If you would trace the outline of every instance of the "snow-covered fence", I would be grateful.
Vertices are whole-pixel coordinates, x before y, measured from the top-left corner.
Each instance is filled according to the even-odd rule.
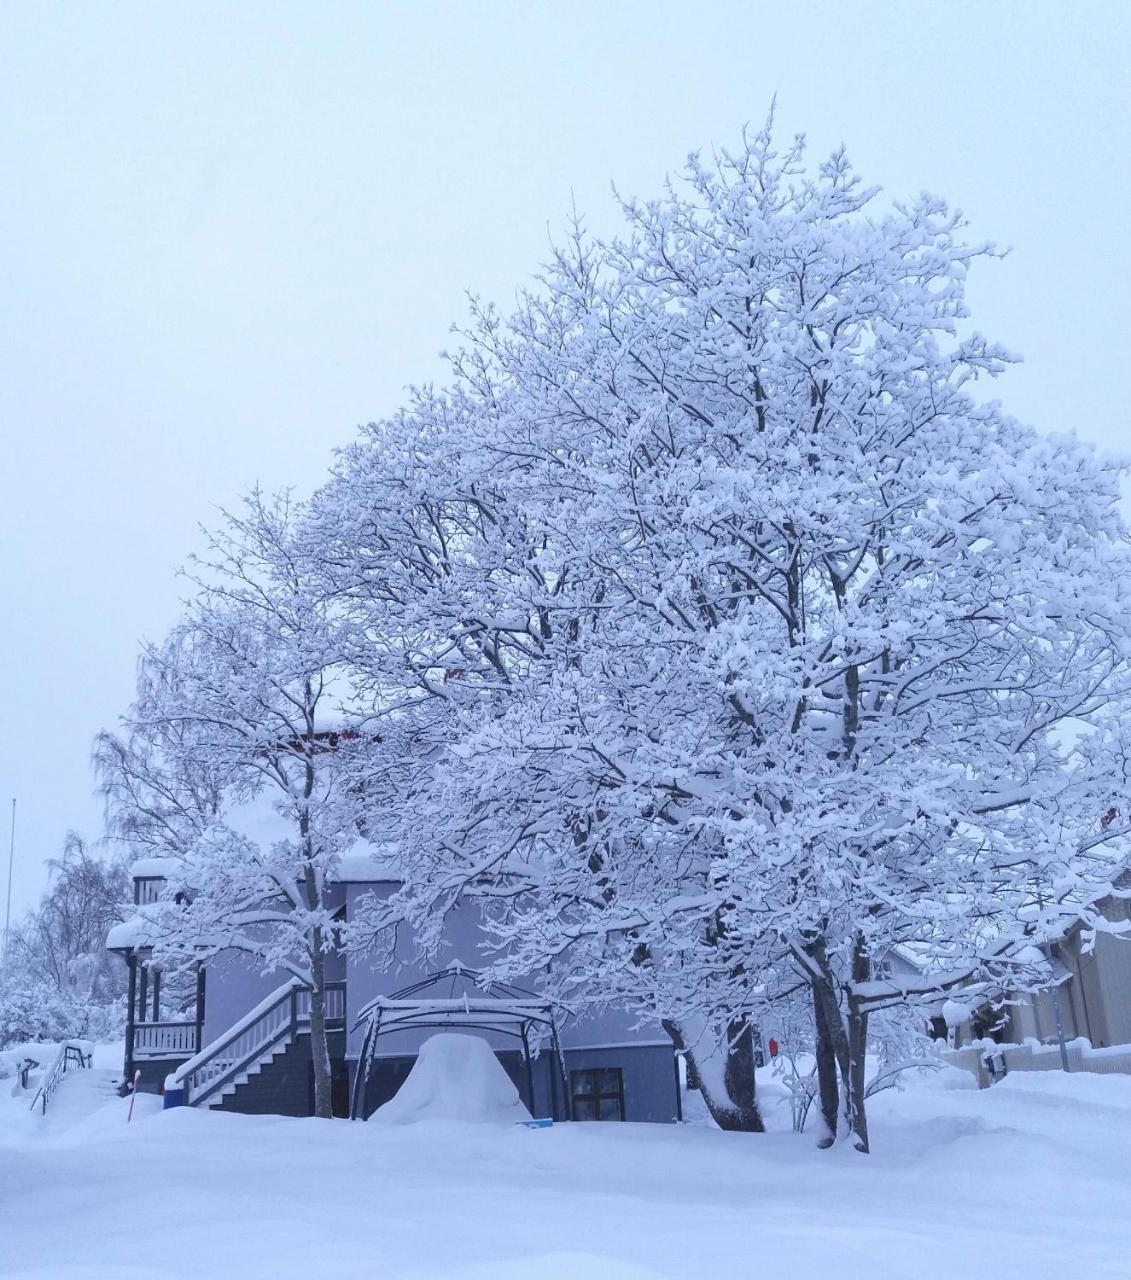
[[[46,1113],[47,1104],[69,1069],[89,1068],[92,1064],[93,1056],[93,1045],[84,1041],[73,1040],[65,1042],[60,1048],[55,1060],[44,1082],[39,1088],[31,1104],[31,1111],[39,1104],[43,1114]]]
[[[1083,1070],[1099,1073],[1118,1073],[1131,1074],[1131,1045],[1125,1044],[1096,1049],[1088,1045],[1082,1054]]]
[[[987,1087],[1009,1072],[1063,1070],[1064,1066],[1060,1046],[1041,1044],[1032,1039],[1020,1044],[975,1043],[958,1049],[944,1051],[943,1058],[948,1064],[972,1072],[977,1078],[981,1087]],[[1066,1042],[1065,1049],[1069,1071],[1110,1074],[1131,1074],[1131,1043],[1095,1049],[1085,1037]]]

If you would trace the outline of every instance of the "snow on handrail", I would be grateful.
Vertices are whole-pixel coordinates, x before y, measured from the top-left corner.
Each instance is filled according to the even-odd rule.
[[[41,1103],[42,1112],[45,1116],[47,1103],[63,1079],[69,1065],[76,1065],[82,1069],[91,1066],[93,1055],[93,1046],[84,1041],[72,1040],[62,1044],[47,1077],[33,1098],[30,1109],[34,1111],[37,1103]]]

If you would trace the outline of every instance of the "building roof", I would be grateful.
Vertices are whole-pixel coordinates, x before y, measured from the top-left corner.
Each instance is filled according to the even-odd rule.
[[[153,923],[145,907],[139,907],[135,915],[115,925],[109,930],[106,941],[106,948],[113,951],[134,949],[151,945],[154,940]]]

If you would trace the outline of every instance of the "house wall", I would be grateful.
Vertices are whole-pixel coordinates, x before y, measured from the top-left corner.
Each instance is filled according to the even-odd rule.
[[[1061,1011],[1065,1036],[1072,1039],[1083,1037],[1090,1040],[1096,1032],[1095,1020],[1093,1016],[1093,1001],[1089,1000],[1086,988],[1085,971],[1091,958],[1083,954],[1079,945],[1079,939],[1070,936],[1056,951],[1058,958],[1072,976],[1061,988]]]
[[[1099,959],[1094,951],[1086,954],[1081,951],[1079,945],[1080,940],[1077,936],[1075,961],[1079,987],[1079,996],[1086,1009],[1087,1038],[1098,1048],[1114,1043],[1109,1027],[1108,1014],[1103,991],[1103,973]]]
[[[413,932],[401,926],[383,948],[368,956],[346,957],[347,1005],[347,1025],[351,1024],[358,1010],[375,997],[390,994],[424,978],[458,960],[468,969],[482,968],[485,962],[480,911],[472,901],[451,912],[446,920],[442,948],[433,956],[421,958],[416,950]],[[670,1041],[658,1023],[639,1023],[635,1015],[621,1008],[614,1007],[587,1011],[557,1026],[563,1049],[612,1044],[658,1044],[670,1047]],[[396,889],[392,884],[351,884],[346,887],[347,919],[356,911],[358,900],[370,892],[386,898]],[[390,1039],[389,1055],[414,1054],[428,1033],[398,1033]],[[350,1032],[346,1056],[356,1058],[360,1052],[363,1029]],[[497,1051],[515,1048],[513,1038],[482,1033]],[[537,974],[519,984],[536,991],[541,985]],[[437,990],[431,994],[441,996],[444,992]]]
[[[267,975],[261,971],[261,962],[241,953],[227,952],[209,961],[205,970],[205,1012],[202,1048],[223,1034],[237,1021],[288,980],[291,974],[281,969]]]
[[[1131,940],[1100,933],[1096,938],[1092,961],[1093,983],[1102,1012],[1102,1043],[1092,1040],[1095,1047],[1131,1043]]]
[[[1066,1040],[1087,1039],[1095,1049],[1131,1043],[1131,938],[1098,932],[1091,950],[1085,950],[1083,931],[1076,927],[1054,950],[1071,976],[1058,987],[1062,1029]],[[1009,1040],[1018,1044],[1030,1038],[1050,1044],[1056,1040],[1056,1013],[1052,991],[1019,994],[1010,1012]],[[1106,918],[1116,923],[1131,918],[1126,900],[1109,899],[1099,905]]]
[[[626,1120],[636,1122],[671,1123],[678,1119],[680,1110],[675,1056],[670,1043],[655,1045],[610,1046],[606,1048],[563,1050],[565,1079],[553,1054],[546,1050],[532,1061],[529,1082],[521,1052],[510,1047],[499,1054],[500,1061],[533,1117],[565,1119],[564,1097],[570,1072],[595,1068],[620,1068],[622,1075]],[[375,1058],[362,1111],[366,1118],[394,1095],[411,1069],[414,1059],[411,1055],[389,1054]],[[351,1095],[357,1067],[356,1059],[349,1062]],[[528,1084],[533,1083],[533,1102]]]
[[[1010,1007],[1008,1024],[1003,1038],[1003,1042],[1019,1044],[1029,1038],[1038,1038],[1035,1030],[1034,1015],[1031,1000],[1027,997],[1014,997],[1017,1002]]]
[[[1072,976],[1058,985],[1055,995],[1051,989],[1034,992],[1019,993],[1011,997],[1008,1023],[1003,1042],[1019,1044],[1032,1039],[1048,1044],[1057,1042],[1057,1002],[1059,1002],[1060,1026],[1066,1041],[1081,1037],[1090,1039],[1095,1032],[1098,1012],[1095,1001],[1086,996],[1080,972],[1077,967],[1077,958],[1064,951],[1059,958]]]
[[[402,925],[390,931],[370,955],[347,955],[345,962],[347,989],[347,1028],[351,1026],[359,1010],[376,997],[390,994],[414,983],[456,960],[473,969],[481,965],[474,911],[458,907],[449,914],[444,933],[444,944],[437,955],[423,959],[416,954],[412,931]],[[359,900],[371,894],[386,899],[396,890],[393,883],[378,884],[350,884],[346,886],[347,920],[354,917]],[[418,1033],[398,1033],[388,1049],[390,1055],[414,1055],[423,1037]],[[347,1058],[356,1058],[360,1052],[363,1028],[349,1031]],[[490,1039],[495,1048],[510,1047],[505,1039]]]
[[[399,928],[383,948],[368,956],[327,955],[326,980],[346,982],[347,1057],[356,1058],[364,1031],[350,1029],[357,1011],[376,996],[389,994],[427,976],[457,960],[470,969],[483,966],[481,915],[472,903],[449,914],[442,947],[436,955],[420,958],[411,929]],[[223,1035],[238,1020],[288,980],[290,973],[284,968],[264,973],[260,959],[232,950],[210,959],[205,966],[203,1046]],[[562,1022],[558,1029],[565,1050],[612,1044],[668,1044],[668,1038],[658,1023],[639,1024],[636,1016],[623,1009],[612,1007],[599,1010],[588,1010]],[[396,889],[392,883],[378,884],[350,884],[338,888],[330,906],[345,905],[348,918],[356,909],[358,899],[372,891],[387,897]],[[431,1030],[413,1035],[400,1032],[389,1048],[399,1054],[414,1054]],[[515,1041],[507,1035],[486,1035],[494,1048],[504,1051],[515,1047]],[[536,976],[525,984],[536,990],[540,984]]]
[[[279,968],[269,973],[263,972],[262,961],[241,952],[228,951],[208,961],[205,970],[205,988],[204,1047],[225,1032],[238,1020],[293,976],[288,969]],[[345,960],[341,955],[331,954],[326,957],[326,980],[332,982],[346,980]],[[345,904],[345,886],[335,886],[328,895],[328,906],[332,911]]]
[[[672,1123],[679,1119],[679,1095],[675,1056],[670,1041],[667,1045],[621,1046],[598,1049],[564,1050],[567,1071],[601,1067],[619,1067],[623,1074],[626,1121]]]
[[[636,1016],[620,1008],[592,1009],[557,1024],[567,1071],[603,1066],[621,1067],[624,1082],[626,1119],[669,1123],[677,1118],[678,1106],[674,1050],[669,1038],[658,1024],[639,1025]],[[457,961],[472,970],[483,966],[481,914],[475,903],[466,903],[449,914],[439,953],[423,958],[417,953],[412,930],[401,926],[374,955],[346,958],[347,1027],[367,1001],[400,990]],[[419,1047],[435,1028],[416,1031],[397,1031],[381,1036],[376,1076],[365,1106],[367,1115],[388,1098],[405,1076]],[[563,1115],[564,1084],[547,1040],[533,1045],[534,1115]],[[530,1103],[520,1042],[504,1033],[476,1030],[495,1050],[529,1107]],[[371,892],[387,898],[396,888],[391,884],[350,884],[346,889],[347,919],[355,913],[359,899]],[[364,1029],[349,1032],[347,1057],[354,1072]],[[536,991],[542,984],[536,976],[519,984]],[[556,1109],[551,1103],[551,1082],[556,1093]],[[430,993],[442,998],[442,987]]]
[[[133,1065],[135,1072],[139,1072],[138,1091],[142,1093],[164,1093],[164,1084],[166,1077],[174,1072],[189,1059],[184,1057],[158,1059],[144,1058],[135,1060]]]
[[[557,1027],[568,1071],[600,1067],[619,1067],[623,1076],[627,1120],[670,1122],[677,1118],[679,1105],[674,1049],[659,1025],[639,1025],[635,1016],[620,1008],[605,1008],[562,1020]],[[472,970],[483,965],[481,910],[471,902],[450,913],[439,953],[423,958],[417,954],[412,930],[399,928],[371,956],[330,956],[327,967],[328,980],[346,982],[346,1032],[341,1041],[353,1078],[364,1029],[351,1027],[358,1011],[373,998],[395,992],[457,961]],[[259,960],[231,951],[211,960],[206,967],[204,1045],[212,1042],[288,979],[288,971],[262,972]],[[225,1108],[243,1110],[250,1107],[305,1115],[303,1099],[309,1051],[302,1042],[269,1073],[270,1077],[224,1103]],[[415,1031],[397,1031],[382,1037],[378,1056],[383,1063],[366,1111],[385,1101],[382,1091],[399,1085],[424,1040],[438,1029],[433,1027]],[[564,1114],[564,1082],[546,1036],[541,1044],[532,1036],[534,1094],[532,1111],[537,1115]],[[491,1043],[528,1104],[528,1086],[520,1041],[507,1033],[473,1030]],[[349,919],[361,897],[373,891],[388,897],[395,885],[349,884],[339,891]],[[536,991],[540,984],[536,977],[523,984]],[[552,1087],[557,1106],[550,1104]],[[439,987],[430,994],[445,995]]]

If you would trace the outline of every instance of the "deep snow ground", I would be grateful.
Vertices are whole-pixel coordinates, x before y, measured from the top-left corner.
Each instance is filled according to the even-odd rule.
[[[55,1124],[35,1128],[13,1122],[13,1099],[0,1095],[0,1275],[6,1280],[357,1280],[388,1276],[416,1280],[635,1280],[732,1274],[803,1280],[828,1274],[840,1280],[917,1280],[985,1274],[1000,1280],[1131,1277],[1127,1217],[1131,1204],[1131,1077],[1018,1075],[982,1094],[960,1073],[948,1071],[873,1101],[873,1156],[814,1150],[811,1137],[779,1131],[759,1138],[688,1127],[583,1124],[538,1131],[443,1122],[388,1126],[157,1110],[146,1098],[127,1127],[123,1100],[72,1097],[71,1122],[64,1122],[62,1094]],[[64,1085],[95,1091],[96,1080]]]
[[[0,1162],[4,1161],[3,1146],[22,1140],[40,1145],[49,1145],[57,1141],[73,1143],[109,1124],[117,1129],[116,1108],[109,1110],[106,1105],[117,1099],[117,1085],[121,1078],[121,1046],[104,1044],[95,1048],[93,1069],[70,1072],[51,1100],[47,1113],[30,1109],[38,1085],[48,1073],[58,1051],[58,1045],[27,1045],[16,1051],[6,1051],[6,1056],[16,1062],[30,1054],[42,1065],[30,1075],[27,1093],[17,1092],[15,1076],[0,1078]],[[138,1106],[153,1105],[152,1099],[139,1099]],[[0,1260],[4,1258],[2,1237],[0,1239]],[[0,1201],[0,1222],[4,1212]]]

